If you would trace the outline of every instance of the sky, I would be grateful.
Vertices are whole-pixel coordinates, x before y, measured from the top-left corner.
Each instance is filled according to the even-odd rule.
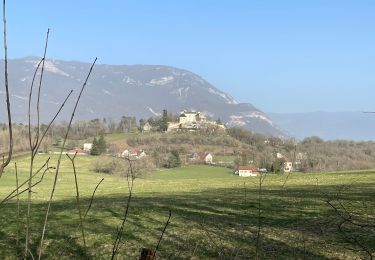
[[[47,57],[58,59],[91,62],[96,56],[102,64],[149,64],[168,65],[189,70],[201,76],[218,88],[228,93],[238,101],[251,103],[263,111],[280,113],[322,111],[375,111],[375,1],[371,0],[228,0],[116,0],[109,1],[89,0],[54,0],[13,0],[7,2],[8,48],[10,58],[42,55],[46,30],[51,29]]]

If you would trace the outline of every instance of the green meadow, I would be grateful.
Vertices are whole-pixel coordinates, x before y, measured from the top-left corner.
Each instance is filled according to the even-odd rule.
[[[137,259],[142,248],[155,248],[171,209],[172,216],[157,253],[160,259],[254,259],[369,259],[375,248],[375,171],[320,173],[293,173],[289,175],[268,174],[264,179],[260,190],[260,177],[241,178],[233,175],[230,169],[210,166],[195,165],[172,169],[160,169],[146,178],[137,178],[119,253],[117,259]],[[101,157],[77,156],[76,161],[81,205],[84,212],[88,208],[93,191],[99,181],[105,178],[97,190],[90,210],[84,220],[87,249],[83,245],[76,202],[76,194],[72,166],[64,154],[58,179],[56,191],[49,218],[44,246],[44,259],[110,259],[117,229],[123,219],[128,193],[128,181],[123,177],[96,173],[91,170],[93,165]],[[23,251],[27,206],[25,193],[20,196],[20,217],[17,225],[17,202],[16,198],[0,205],[0,259],[16,259]],[[46,208],[53,182],[54,170],[46,173],[42,182],[33,189],[31,211],[31,251],[36,257]],[[0,200],[14,190],[16,181],[13,165],[9,165],[0,181]],[[28,157],[17,158],[19,182],[27,179],[29,166]],[[39,155],[35,165],[35,170],[47,159],[47,155]],[[58,156],[52,156],[49,166],[56,166]],[[39,181],[40,175],[36,175],[34,182]]]

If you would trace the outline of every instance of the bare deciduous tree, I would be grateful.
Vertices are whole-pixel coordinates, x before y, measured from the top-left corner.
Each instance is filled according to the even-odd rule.
[[[10,97],[9,91],[8,72],[8,65],[7,48],[7,44],[6,17],[6,0],[3,0],[3,32],[4,42],[3,40],[4,46],[4,83],[6,98],[6,102],[8,121],[9,143],[8,154],[6,159],[5,161],[3,156],[3,161],[0,165],[0,179],[2,175],[5,168],[10,162],[12,157],[13,149],[13,141],[12,120],[11,114]]]

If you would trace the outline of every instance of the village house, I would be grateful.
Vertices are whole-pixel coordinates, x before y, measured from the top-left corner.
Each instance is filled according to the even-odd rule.
[[[139,159],[144,157],[147,156],[147,155],[144,150],[140,149],[132,149],[128,148],[130,149],[125,149],[120,155],[120,157],[124,158],[135,159]]]
[[[91,143],[84,143],[83,146],[83,150],[87,153],[89,153],[91,151],[92,147],[93,144]]]
[[[283,167],[283,169],[284,173],[288,173],[292,171],[293,165],[293,163],[288,161],[286,162],[284,162]]]
[[[142,130],[142,132],[148,132],[152,130],[152,127],[150,123],[148,122],[147,122],[143,125]]]
[[[211,153],[206,153],[204,157],[204,160],[205,164],[213,164],[213,157]]]
[[[281,159],[283,163],[282,164],[282,170],[285,174],[286,173],[292,172],[293,168],[293,162],[290,161],[287,156],[282,155],[281,153],[277,153],[276,155],[277,159]]]
[[[125,149],[121,154],[120,158],[121,157],[126,158],[135,158],[137,155],[138,154],[137,151],[129,149]]]
[[[235,174],[241,177],[253,177],[260,176],[260,173],[256,166],[239,166],[237,170],[236,169]]]

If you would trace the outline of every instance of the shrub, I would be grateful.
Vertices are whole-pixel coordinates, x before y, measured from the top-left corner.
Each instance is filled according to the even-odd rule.
[[[104,156],[99,158],[96,162],[93,167],[93,171],[100,173],[104,173],[113,175],[117,175],[125,177],[129,175],[130,173],[129,163],[126,159],[122,158],[112,158]],[[153,159],[149,157],[145,157],[140,159],[131,161],[132,165],[133,173],[136,177],[144,177],[151,174],[155,169],[155,163]]]
[[[124,161],[121,160],[116,158],[101,157],[96,160],[93,166],[93,171],[97,172],[98,173],[115,174],[119,174],[126,169]]]

